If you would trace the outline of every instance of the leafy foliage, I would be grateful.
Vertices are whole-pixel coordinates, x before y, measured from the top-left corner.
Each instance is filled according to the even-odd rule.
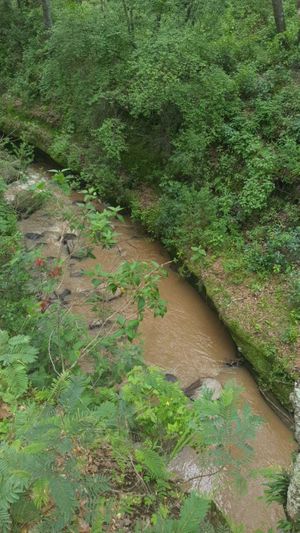
[[[165,533],[169,533],[186,531],[188,533],[194,533],[198,532],[201,526],[201,531],[205,532],[206,530],[204,520],[210,505],[210,502],[196,494],[192,493],[186,500],[181,511],[180,518],[177,520],[159,518],[155,526],[146,530],[155,533],[161,532]]]
[[[27,391],[28,387],[28,368],[30,363],[34,362],[37,356],[37,350],[31,346],[29,337],[21,335],[9,338],[8,332],[0,331],[0,361],[1,365],[0,376],[0,395],[3,401],[9,403],[13,403]]]
[[[286,507],[287,497],[287,493],[290,480],[290,474],[286,471],[282,471],[276,472],[272,471],[267,473],[268,482],[266,483],[265,496],[268,503],[277,502]]]
[[[187,407],[188,401],[180,389],[178,384],[171,383],[165,380],[163,375],[155,368],[148,369],[141,367],[135,367],[128,375],[128,383],[123,386],[122,393],[123,398],[127,404],[132,405],[135,413],[134,422],[135,429],[149,436],[152,441],[160,443],[174,442],[186,431],[190,417]]]
[[[220,399],[216,401],[211,400],[211,391],[207,391],[202,398],[194,402],[192,406],[188,406],[188,401],[177,384],[167,382],[159,371],[154,368],[135,367],[128,375],[128,382],[122,387],[122,397],[129,406],[134,409],[134,416],[131,422],[132,426],[132,431],[147,435],[153,444],[161,446],[174,457],[182,448],[188,444],[201,451],[201,464],[214,471],[226,467],[237,480],[243,482],[240,472],[241,466],[246,463],[252,457],[252,449],[248,442],[253,439],[261,422],[258,416],[252,414],[249,404],[239,405],[238,399],[241,391],[235,384],[229,383],[225,386]]]
[[[148,525],[142,520],[140,526],[137,517],[147,513],[156,529],[169,531],[180,530],[195,531],[199,525],[208,531],[216,530],[209,517],[210,502],[194,495],[186,500],[182,491],[173,481],[166,467],[169,456],[175,454],[188,442],[200,452],[201,461],[206,462],[208,456],[220,466],[232,465],[225,454],[215,454],[210,439],[216,438],[210,423],[214,410],[216,427],[222,426],[224,434],[217,447],[226,449],[232,437],[238,446],[238,430],[246,440],[251,433],[243,429],[243,419],[248,417],[248,424],[255,425],[250,413],[238,415],[232,404],[237,402],[237,395],[226,391],[218,410],[212,406],[216,403],[208,398],[200,414],[196,401],[192,407],[178,384],[167,382],[160,370],[143,366],[140,347],[137,343],[137,331],[146,311],[150,310],[156,316],[162,316],[166,310],[165,303],[159,295],[158,284],[165,271],[155,262],[124,261],[114,272],[106,272],[99,266],[90,273],[94,286],[113,295],[127,293],[131,307],[135,306],[135,319],[112,313],[113,327],[92,337],[80,317],[71,314],[59,301],[48,303],[60,284],[63,266],[62,262],[48,264],[39,251],[33,254],[22,249],[16,229],[16,218],[2,197],[3,213],[3,232],[16,239],[16,246],[6,251],[3,263],[6,274],[18,266],[18,280],[22,275],[26,281],[21,293],[27,308],[32,307],[31,315],[25,320],[19,321],[24,309],[14,304],[11,322],[7,316],[7,300],[17,304],[13,286],[6,293],[2,313],[4,323],[11,327],[0,331],[0,382],[1,416],[0,429],[2,437],[0,449],[0,531],[6,533],[26,527],[39,531],[61,532],[68,529],[109,527],[114,517],[129,517],[134,527],[147,530]],[[91,187],[85,194],[86,206],[74,221],[67,216],[78,232],[104,246],[114,246],[113,217],[119,218],[119,208],[113,208],[98,214],[93,205],[94,191]],[[179,520],[168,517],[168,506],[179,505],[184,501]],[[93,363],[93,372],[87,375],[80,364],[87,356]],[[67,192],[66,181],[63,174],[56,177],[56,182]],[[101,305],[101,300],[89,305]]]
[[[52,528],[56,531],[60,531],[75,519],[75,511],[79,509],[79,502],[84,494],[96,504],[95,498],[104,491],[109,490],[109,484],[100,476],[94,475],[92,482],[82,471],[81,461],[85,452],[84,446],[91,444],[98,434],[106,428],[111,427],[113,413],[111,409],[104,411],[104,406],[98,410],[87,408],[88,400],[84,398],[85,386],[84,378],[65,378],[61,383],[64,391],[57,396],[57,408],[43,407],[32,404],[16,416],[10,439],[1,446],[0,454],[1,488],[2,492],[1,510],[6,519],[1,525],[1,531],[9,531],[9,527],[14,520],[14,503],[31,500],[37,515],[35,522],[42,526]],[[74,388],[78,391],[76,400],[74,401]],[[46,511],[51,501],[50,512]],[[105,419],[109,423],[106,427]]]

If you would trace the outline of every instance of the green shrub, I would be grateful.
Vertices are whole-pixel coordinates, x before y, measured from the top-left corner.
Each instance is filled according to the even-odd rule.
[[[27,217],[36,211],[42,208],[51,195],[50,191],[45,190],[42,184],[40,186],[32,187],[28,189],[20,190],[16,192],[13,202],[13,206],[17,214],[21,217]]]
[[[4,191],[3,183],[0,182],[0,236],[1,240],[0,255],[0,294],[1,298],[0,315],[0,323],[1,329],[7,329],[10,333],[15,334],[20,333],[26,321],[30,321],[34,314],[30,288],[30,277],[28,271],[32,259],[22,250],[21,241],[21,236],[18,231],[16,215],[12,208],[5,202],[3,197]]]
[[[183,251],[188,247],[200,245],[204,247],[211,245],[213,240],[221,230],[221,235],[226,234],[226,224],[217,223],[217,214],[216,203],[211,193],[208,188],[202,188],[198,190],[192,187],[175,182],[167,182],[164,186],[162,195],[159,202],[156,223],[157,233],[160,232],[163,240],[170,248],[174,246],[179,250]]]
[[[148,436],[152,441],[162,443],[173,443],[185,433],[187,428],[190,417],[188,409],[188,400],[180,389],[178,384],[166,381],[163,374],[153,367],[148,369],[141,367],[136,367],[128,374],[128,382],[122,387],[122,397],[126,403],[134,408],[134,426],[133,430],[140,432]]]
[[[4,180],[5,182],[9,184],[15,181],[19,178],[21,174],[20,170],[17,165],[10,161],[2,160],[1,157],[1,153],[0,155],[0,178]]]
[[[300,228],[290,229],[289,231],[285,230],[278,226],[274,226],[273,228],[267,228],[265,232],[264,239],[255,241],[246,247],[246,255],[250,269],[254,271],[279,272],[289,271],[298,259],[300,251]]]
[[[300,277],[297,273],[291,277],[290,283],[289,294],[289,299],[291,307],[295,309],[296,311],[300,313]]]

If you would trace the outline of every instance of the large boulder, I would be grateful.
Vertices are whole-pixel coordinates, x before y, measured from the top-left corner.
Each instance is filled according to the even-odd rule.
[[[46,200],[46,196],[43,191],[33,190],[20,190],[16,192],[16,193],[12,202],[11,202],[18,215],[25,218],[27,217],[36,211],[42,208]]]
[[[291,396],[292,403],[294,407],[294,411],[295,431],[295,437],[299,445],[300,445],[300,382],[296,382],[293,394]]]
[[[176,475],[176,477],[188,483],[187,490],[190,491],[197,490],[203,493],[211,493],[218,478],[212,474],[216,470],[211,466],[202,464],[196,451],[191,446],[185,446],[171,461],[168,466],[169,471]]]
[[[293,473],[290,482],[287,495],[287,513],[290,519],[294,522],[300,521],[300,454],[298,454],[294,467]]]
[[[291,477],[287,495],[287,513],[290,519],[294,522],[300,521],[300,454],[298,454],[294,467],[293,473]],[[294,408],[295,430],[295,438],[300,445],[300,383],[299,381],[295,383],[294,393],[293,393],[291,398]]]
[[[202,397],[205,391],[207,391],[207,390],[211,392],[212,396],[211,395],[212,400],[218,400],[220,397],[222,393],[222,387],[221,383],[217,380],[213,378],[204,378],[199,388],[196,389],[193,394],[192,397],[193,400],[196,400]]]

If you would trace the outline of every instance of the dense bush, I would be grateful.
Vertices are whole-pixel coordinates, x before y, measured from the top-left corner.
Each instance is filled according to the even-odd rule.
[[[61,157],[67,150],[72,139],[80,140],[81,146],[69,160],[75,167],[84,166],[83,179],[93,183],[99,192],[111,200],[122,197],[125,189],[140,187],[146,183],[153,187],[163,184],[158,218],[155,223],[155,234],[162,233],[166,243],[185,241],[186,246],[200,245],[213,250],[226,249],[228,231],[241,234],[267,213],[277,210],[275,223],[281,224],[281,213],[287,205],[296,206],[300,161],[299,140],[300,92],[296,70],[300,60],[297,44],[297,22],[293,0],[286,2],[288,29],[284,40],[275,34],[271,8],[268,1],[248,3],[240,0],[231,0],[227,5],[220,1],[158,2],[153,3],[115,0],[97,5],[91,1],[66,3],[53,0],[54,25],[46,40],[39,10],[35,4],[26,4],[21,12],[13,2],[9,10],[2,7],[4,13],[0,36],[3,50],[14,65],[16,48],[22,47],[15,70],[5,58],[3,82],[8,92],[22,98],[25,106],[46,104],[57,117],[61,130],[53,145],[53,153]],[[277,263],[283,270],[294,263],[295,254],[281,248],[291,248],[296,220],[285,220],[282,238],[291,241],[285,246],[267,232],[250,253],[250,268],[272,269]],[[22,27],[22,38],[17,44],[16,25]],[[260,263],[255,258],[262,250],[264,257]]]
[[[248,247],[247,256],[250,268],[257,270],[276,272],[286,271],[290,269],[292,264],[296,264],[299,258],[300,250],[300,227],[297,227],[288,231],[284,231],[280,226],[274,226],[271,228],[265,228],[265,235],[263,239],[255,241]]]

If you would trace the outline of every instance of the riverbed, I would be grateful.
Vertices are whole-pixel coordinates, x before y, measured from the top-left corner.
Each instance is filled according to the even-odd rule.
[[[265,531],[269,528],[275,528],[277,520],[284,517],[282,508],[275,504],[268,506],[263,499],[263,477],[257,473],[255,477],[251,475],[251,470],[259,470],[271,466],[289,467],[291,460],[291,454],[295,447],[292,433],[264,400],[250,372],[244,367],[231,367],[226,365],[237,358],[236,348],[228,333],[216,315],[193,287],[178,274],[171,263],[165,267],[169,276],[160,282],[161,295],[167,301],[168,313],[162,318],[155,318],[148,312],[140,330],[146,362],[158,366],[164,370],[177,376],[182,386],[187,386],[198,378],[211,377],[215,378],[223,384],[230,380],[234,380],[243,387],[242,397],[264,421],[252,445],[254,449],[254,462],[247,468],[248,492],[244,494],[234,488],[233,483],[223,474],[212,484],[206,484],[206,488],[214,491],[214,498],[223,511],[236,523],[244,523],[246,533],[251,533],[260,528]],[[132,222],[128,216],[123,223],[117,221],[115,228],[118,234],[118,245],[109,250],[103,250],[101,246],[94,246],[94,259],[72,260],[69,271],[64,272],[61,289],[69,289],[69,304],[73,311],[82,315],[89,321],[93,319],[93,313],[87,309],[83,295],[92,288],[88,277],[75,275],[80,270],[87,270],[99,263],[105,269],[111,271],[123,260],[154,260],[161,264],[169,263],[170,259],[160,244],[151,240],[139,225]],[[62,213],[53,212],[46,206],[20,222],[20,227],[24,234],[32,232],[44,233],[48,235],[43,250],[44,256],[55,257],[64,252],[57,237],[65,231]],[[191,477],[189,473],[194,471],[193,458],[188,454],[181,459],[178,469],[186,477]],[[51,177],[44,166],[34,165],[30,170],[31,179],[37,180]],[[57,193],[62,203],[69,209],[78,209],[76,202],[79,197],[75,194],[72,198],[61,197],[61,193]],[[194,488],[203,488],[200,482],[194,482]]]

